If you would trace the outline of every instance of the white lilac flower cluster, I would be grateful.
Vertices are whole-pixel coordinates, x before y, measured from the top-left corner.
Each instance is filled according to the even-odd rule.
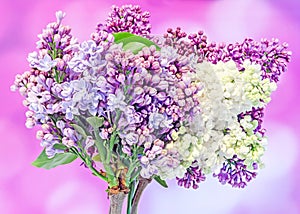
[[[274,89],[273,84],[269,79],[262,80],[260,66],[252,65],[247,61],[244,62],[245,71],[239,72],[233,60],[226,62],[220,62],[214,65],[206,62],[199,64],[194,75],[196,80],[202,83],[204,90],[199,93],[199,99],[202,112],[202,122],[200,132],[195,134],[202,137],[202,148],[204,152],[195,159],[201,164],[200,166],[207,172],[214,171],[220,164],[224,162],[226,158],[229,159],[235,154],[244,159],[247,154],[251,152],[252,144],[256,144],[260,145],[260,137],[253,132],[258,124],[256,120],[252,120],[249,116],[244,118],[239,121],[238,116],[240,113],[249,111],[254,107],[258,107],[265,106],[270,100],[270,94]],[[248,156],[247,162],[250,161],[261,162],[258,157],[254,158]],[[249,140],[255,138],[257,141]]]
[[[256,174],[255,170],[262,166],[261,158],[265,150],[266,140],[262,126],[263,109],[270,100],[271,93],[276,89],[279,74],[290,60],[290,53],[286,51],[286,45],[279,45],[277,40],[270,42],[264,41],[259,45],[248,39],[241,45],[207,43],[206,36],[201,32],[187,36],[179,27],[174,31],[169,28],[163,39],[150,36],[149,12],[143,13],[139,6],[127,5],[119,8],[114,6],[106,24],[99,24],[96,32],[92,33],[91,39],[80,43],[70,34],[71,29],[61,24],[65,13],[57,12],[57,21],[49,24],[40,36],[37,45],[38,52],[30,53],[28,59],[31,70],[17,76],[12,90],[18,90],[25,98],[24,105],[28,108],[26,126],[30,128],[40,124],[42,128],[36,135],[45,149],[33,164],[40,167],[49,168],[68,163],[78,158],[97,176],[108,182],[110,192],[119,191],[128,192],[128,188],[141,176],[147,179],[154,178],[160,182],[166,179],[177,179],[180,186],[198,188],[198,183],[205,181],[205,175],[212,173],[223,184],[228,183],[235,187],[244,187]],[[263,53],[266,58],[262,62],[258,56]]]

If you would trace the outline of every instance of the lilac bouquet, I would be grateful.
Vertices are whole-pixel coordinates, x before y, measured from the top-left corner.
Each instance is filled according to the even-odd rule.
[[[262,126],[263,113],[272,93],[276,88],[279,77],[286,69],[291,56],[286,43],[280,44],[278,39],[255,41],[247,37],[242,43],[228,44],[209,43],[203,31],[188,35],[180,29],[170,29],[162,36],[150,35],[149,12],[142,12],[139,6],[126,5],[121,7],[114,6],[105,23],[99,24],[89,40],[80,43],[71,34],[71,28],[62,24],[65,14],[59,10],[56,14],[57,22],[50,23],[38,37],[37,50],[28,55],[30,70],[16,77],[12,90],[18,90],[25,98],[23,104],[29,109],[26,113],[26,127],[31,128],[38,125],[42,128],[36,133],[44,150],[33,163],[34,166],[48,169],[80,159],[85,167],[91,170],[92,174],[107,182],[108,186],[107,192],[110,200],[110,214],[121,214],[123,201],[127,198],[127,214],[135,214],[143,190],[153,180],[167,188],[167,179],[176,179],[179,186],[197,189],[200,183],[204,182],[207,175],[211,174],[223,184],[228,184],[233,187],[244,188],[257,174],[257,169],[264,167],[261,159],[267,143],[265,130]]]

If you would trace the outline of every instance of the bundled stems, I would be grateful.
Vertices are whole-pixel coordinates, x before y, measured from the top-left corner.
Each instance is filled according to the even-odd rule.
[[[122,214],[122,208],[124,200],[126,196],[126,193],[122,192],[119,192],[115,194],[109,194],[110,205],[109,214]]]
[[[131,183],[129,192],[123,191],[118,191],[114,193],[110,192],[108,196],[110,201],[110,205],[109,214],[121,214],[122,212],[123,203],[126,196],[127,194],[127,201],[128,199],[127,208],[127,214],[137,214],[138,209],[138,205],[141,198],[141,196],[143,192],[152,179],[148,179],[141,177],[139,177],[138,181],[138,185],[136,186],[135,182]]]

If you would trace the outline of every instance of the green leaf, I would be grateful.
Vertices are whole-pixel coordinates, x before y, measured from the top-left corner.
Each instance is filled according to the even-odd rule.
[[[123,45],[123,49],[126,51],[127,50],[131,50],[132,52],[132,53],[136,54],[140,51],[145,47],[148,47],[145,44],[137,42],[130,42],[125,45]]]
[[[56,148],[54,149],[65,150],[69,148],[63,144],[56,144],[52,147]]]
[[[81,135],[82,135],[82,137],[86,138],[87,136],[85,130],[83,128],[76,124],[71,124],[72,127]]]
[[[109,147],[110,151],[112,151],[115,144],[115,143],[117,136],[117,131],[114,131],[111,136],[110,138]]]
[[[53,168],[57,166],[67,164],[72,162],[78,157],[74,154],[70,153],[60,153],[56,154],[53,158],[49,159],[45,152],[45,148],[40,155],[38,157],[32,164],[32,165],[40,168],[49,169]]]
[[[122,33],[117,33],[113,34],[115,39],[114,42],[117,44],[123,44],[123,49],[126,50],[130,50],[135,54],[139,52],[143,47],[149,47],[153,45],[155,46],[157,50],[160,50],[160,47],[156,44],[150,40],[127,32],[120,32]]]
[[[126,32],[118,32],[120,33],[115,33],[113,34],[114,38],[114,42],[117,43],[119,43],[120,40],[130,37],[134,36],[136,35]]]
[[[104,118],[102,117],[92,116],[94,117],[89,117],[85,120],[94,128],[98,128],[102,126],[104,121]]]
[[[100,156],[98,153],[97,155],[95,155],[92,159],[92,160],[100,162],[101,161]]]
[[[168,188],[168,186],[165,180],[161,179],[160,176],[155,175],[153,178],[156,180],[154,181],[156,181],[162,186],[166,188]]]

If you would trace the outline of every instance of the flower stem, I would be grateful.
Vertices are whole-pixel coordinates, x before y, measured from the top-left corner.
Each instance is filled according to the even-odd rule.
[[[152,180],[153,179],[148,179],[141,177],[139,177],[139,182],[137,187],[136,190],[133,200],[131,210],[131,214],[137,214],[138,206],[141,196],[143,192],[147,186]]]
[[[127,214],[131,214],[131,210],[132,206],[133,198],[135,192],[136,184],[135,185],[136,181],[134,181],[130,184],[130,188],[129,186],[130,190],[127,198]]]
[[[126,196],[127,195],[123,192],[119,192],[116,194],[111,194],[109,195],[110,205],[109,214],[122,214],[122,208],[124,200]]]
[[[107,177],[104,176],[95,169],[91,163],[91,161],[87,161],[77,149],[73,147],[74,148],[70,148],[70,149],[74,154],[78,155],[85,164],[92,172],[94,175],[102,179],[107,182]]]

